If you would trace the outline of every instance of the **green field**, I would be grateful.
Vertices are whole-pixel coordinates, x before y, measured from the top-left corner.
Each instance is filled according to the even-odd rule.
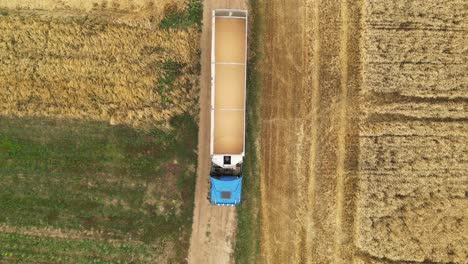
[[[112,126],[103,122],[89,122],[56,119],[20,118],[0,118],[0,231],[0,259],[7,262],[23,261],[48,263],[52,262],[97,263],[114,262],[156,262],[163,260],[172,263],[182,262],[187,254],[192,219],[193,199],[195,182],[197,126],[189,114],[175,116],[166,129],[139,130],[125,126]],[[69,239],[55,238],[51,235],[57,229],[67,237],[67,231],[78,233],[76,238]]]
[[[238,222],[234,253],[236,263],[242,264],[257,263],[259,256],[260,226],[260,180],[256,141],[258,133],[259,119],[258,113],[259,97],[259,71],[257,68],[257,62],[261,57],[259,44],[260,33],[260,15],[258,12],[257,0],[250,0],[250,16],[252,23],[249,51],[247,81],[247,109],[253,109],[247,112],[247,119],[246,124],[247,128],[246,143],[246,155],[244,167],[243,202],[237,208]]]

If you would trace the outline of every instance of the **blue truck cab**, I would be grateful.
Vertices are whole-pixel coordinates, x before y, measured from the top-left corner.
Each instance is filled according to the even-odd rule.
[[[213,177],[215,176],[210,176],[210,186],[211,184],[210,193],[210,203],[218,205],[236,205],[240,203],[241,199],[242,180],[242,176],[224,175],[226,176]]]
[[[242,163],[237,164],[235,167],[228,168],[224,168],[213,163],[212,164],[210,174],[210,182],[209,199],[211,204],[218,205],[235,205],[240,204],[241,200],[242,186]]]

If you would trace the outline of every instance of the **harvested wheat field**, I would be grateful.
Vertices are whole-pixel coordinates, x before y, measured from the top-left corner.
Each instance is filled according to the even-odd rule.
[[[259,1],[260,49],[262,59],[259,63],[260,72],[259,121],[260,131],[258,136],[261,208],[259,263],[468,263],[468,63],[468,7],[466,1],[406,1],[362,0],[324,1]]]
[[[196,17],[185,11],[189,1],[164,1],[160,3],[137,1],[119,4],[119,2],[93,4],[97,1],[70,1],[66,4],[62,1],[50,1],[28,4],[24,1],[5,1],[3,7],[15,7],[15,9],[3,9],[0,13],[0,85],[2,89],[0,96],[0,114],[5,115],[77,118],[109,121],[113,124],[128,124],[138,127],[164,123],[174,116],[186,112],[196,115],[198,93],[197,84],[199,26],[190,26]]]

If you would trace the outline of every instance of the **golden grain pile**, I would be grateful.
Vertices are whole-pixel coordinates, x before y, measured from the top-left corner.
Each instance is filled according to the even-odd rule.
[[[466,1],[460,0],[447,1],[423,0],[371,1],[364,1],[363,29],[363,101],[367,103],[362,108],[364,113],[360,135],[360,185],[357,209],[357,247],[376,263],[391,261],[407,261],[447,263],[466,263],[468,259],[468,86],[468,6]]]
[[[96,1],[45,1],[38,3],[31,1],[1,1],[0,6],[10,8],[16,6],[16,10],[4,9],[0,14],[0,115],[64,117],[101,120],[138,126],[163,123],[174,115],[184,112],[196,113],[198,89],[197,79],[198,47],[199,32],[195,25],[189,28],[161,29],[157,26],[167,8],[183,9],[187,3],[181,0],[156,2],[141,1]],[[39,8],[51,10],[26,10],[26,8]],[[165,85],[161,85],[161,80],[166,80]]]

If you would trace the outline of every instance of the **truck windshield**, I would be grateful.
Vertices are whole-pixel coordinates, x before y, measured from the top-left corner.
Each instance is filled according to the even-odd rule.
[[[242,174],[242,164],[238,164],[233,168],[223,168],[214,164],[212,164],[210,174],[212,177],[227,176],[241,176]]]

